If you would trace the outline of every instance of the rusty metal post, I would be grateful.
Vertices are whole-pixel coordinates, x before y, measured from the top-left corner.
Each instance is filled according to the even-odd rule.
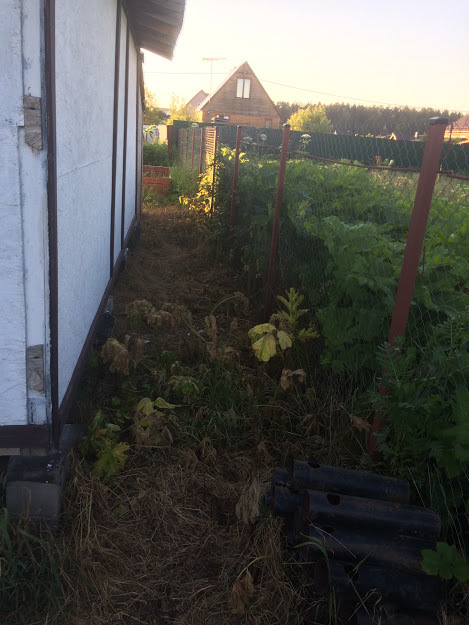
[[[281,149],[279,170],[275,205],[269,261],[267,277],[264,311],[264,320],[270,316],[271,311],[275,272],[275,261],[277,256],[281,208],[283,193],[289,139],[290,131],[290,124],[284,124],[283,128],[282,145]]]
[[[238,180],[239,160],[242,126],[237,126],[236,142],[235,153],[234,168],[232,190],[231,202],[230,223],[230,234],[231,236],[236,220],[236,191]]]
[[[205,133],[205,129],[203,126],[201,129],[200,141],[199,162],[199,176],[201,176],[203,172],[203,161],[204,145]]]
[[[425,147],[408,234],[389,334],[388,339],[389,345],[393,345],[397,337],[403,337],[405,334],[425,233],[444,140],[444,136],[448,119],[440,117],[430,118],[428,136]],[[376,433],[380,431],[386,422],[386,417],[381,410],[375,414],[372,428],[373,434],[369,439],[368,448],[369,453],[374,455],[376,451],[377,440]],[[386,389],[380,389],[381,394],[386,394]]]
[[[195,128],[193,128],[192,137],[192,146],[191,165],[191,169],[193,169],[194,163],[194,158],[195,140]]]
[[[214,207],[215,187],[216,165],[217,152],[219,131],[218,127],[215,128],[214,145],[213,159],[212,182],[211,196],[210,207],[210,213],[213,214]]]

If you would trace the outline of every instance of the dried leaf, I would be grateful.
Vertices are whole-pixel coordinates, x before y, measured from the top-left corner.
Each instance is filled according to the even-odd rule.
[[[172,315],[176,323],[181,323],[185,321],[190,322],[191,320],[191,314],[189,310],[183,305],[174,304],[166,302],[168,303],[164,303],[161,310],[168,312]]]
[[[195,453],[192,449],[189,449],[186,456],[185,470],[189,473],[194,473],[196,469],[199,462],[199,461]]]
[[[282,372],[280,381],[280,385],[282,389],[287,390],[291,385],[291,379],[292,371],[289,369],[283,369]]]
[[[206,436],[199,444],[196,449],[199,453],[201,458],[208,464],[214,463],[216,458],[217,453],[210,438]]]
[[[232,347],[228,346],[224,348],[223,353],[223,361],[225,364],[229,364],[236,365],[239,361],[240,357],[239,352]]]
[[[105,363],[110,363],[109,368],[111,372],[115,372],[119,371],[125,375],[129,375],[129,354],[126,346],[120,343],[114,338],[110,338],[105,343],[101,351],[101,357]]]
[[[204,414],[207,409],[207,406],[202,406],[198,408],[198,409],[195,416],[195,420],[197,421],[201,420]]]
[[[129,360],[132,361],[136,365],[140,362],[143,356],[144,346],[144,340],[137,334],[126,335],[125,340],[124,341],[127,347],[129,356]]]
[[[144,299],[140,299],[130,303],[127,307],[126,310],[127,315],[137,314],[142,318],[150,325],[154,325],[157,319],[157,312],[151,303]]]
[[[217,360],[219,357],[219,351],[216,346],[217,345],[213,342],[210,342],[206,343],[206,349],[209,356],[211,360]]]
[[[158,326],[164,325],[165,324],[174,327],[175,323],[175,320],[172,314],[167,311],[161,310],[157,313],[156,318],[156,322]]]
[[[258,480],[254,479],[249,487],[243,491],[236,505],[236,516],[246,525],[254,523],[259,515],[259,506],[261,491],[262,487]]]
[[[304,370],[302,369],[298,369],[294,371],[293,370],[292,375],[296,375],[298,378],[298,382],[303,383],[305,382],[306,374]]]
[[[229,599],[229,606],[234,614],[244,614],[250,599],[254,594],[255,590],[251,574],[248,569],[243,579],[236,580],[232,588]]]
[[[352,427],[364,432],[369,433],[371,432],[372,426],[369,422],[362,418],[354,415],[350,415],[350,418],[352,423]]]
[[[257,447],[257,450],[264,463],[268,465],[271,465],[273,461],[272,457],[268,451],[267,446],[265,441],[261,441]]]
[[[135,427],[134,425],[135,441],[137,445],[152,446],[171,445],[174,440],[170,431],[164,423],[161,413],[154,413],[141,417],[140,418],[138,412],[134,419]]]
[[[205,317],[205,323],[207,331],[207,334],[212,342],[216,344],[217,338],[217,325],[216,318],[213,314]]]
[[[238,325],[238,320],[237,318],[233,318],[230,324],[230,328],[229,328],[231,332],[232,332],[238,329],[239,323]]]
[[[247,310],[247,309],[249,305],[249,300],[243,293],[239,292],[234,292],[233,294],[236,299],[242,303],[245,310]]]

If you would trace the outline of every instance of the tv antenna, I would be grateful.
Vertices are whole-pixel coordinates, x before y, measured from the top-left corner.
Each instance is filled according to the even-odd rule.
[[[213,67],[213,63],[217,61],[226,60],[226,57],[203,57],[203,61],[208,61],[211,63],[210,78],[210,87],[209,102],[211,101],[212,89],[212,85]]]

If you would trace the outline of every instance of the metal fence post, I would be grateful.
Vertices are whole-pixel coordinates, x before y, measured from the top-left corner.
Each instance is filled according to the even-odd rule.
[[[194,158],[195,140],[195,128],[193,128],[192,135],[192,145],[191,164],[191,169],[193,169],[194,163]]]
[[[285,176],[285,171],[287,158],[290,130],[290,125],[286,123],[283,127],[283,132],[277,188],[272,233],[272,237],[267,278],[264,311],[264,320],[270,316],[271,311],[275,269],[275,263],[278,247],[281,205],[282,201]]]
[[[187,163],[189,159],[189,143],[190,145],[189,137],[190,131],[189,133],[189,128],[186,128],[185,132],[186,148],[185,150],[186,162]]]
[[[213,162],[212,181],[211,197],[210,208],[210,213],[213,213],[214,206],[215,188],[216,163],[218,139],[219,130],[218,127],[215,128],[214,143]]]
[[[178,142],[180,153],[181,159],[181,163],[185,162],[184,161],[184,144],[182,136],[183,130],[181,127],[178,132]]]
[[[446,127],[448,123],[448,119],[440,117],[430,118],[428,136],[425,146],[407,239],[406,245],[388,338],[388,342],[391,347],[396,339],[405,335],[408,318],[425,235],[428,218],[441,155]],[[386,416],[381,410],[375,414],[372,431],[375,434],[381,430],[386,421]],[[378,438],[374,435],[369,439],[368,450],[371,455],[375,453]],[[379,390],[384,396],[387,392],[384,386]]]
[[[238,180],[239,160],[242,126],[237,126],[236,142],[235,153],[234,168],[232,190],[231,202],[230,223],[230,234],[231,236],[236,220],[236,191]]]
[[[205,128],[203,127],[201,128],[200,141],[199,164],[199,176],[201,176],[203,171],[203,160],[204,146],[205,132]]]

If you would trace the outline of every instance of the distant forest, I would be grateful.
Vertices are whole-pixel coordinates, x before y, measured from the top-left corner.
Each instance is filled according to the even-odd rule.
[[[388,107],[355,105],[343,103],[325,104],[327,118],[332,122],[333,130],[342,133],[363,135],[388,136],[392,133],[408,136],[414,136],[417,131],[421,135],[426,134],[430,118],[438,116],[447,117],[452,122],[462,117],[462,113],[450,113],[446,110],[442,111],[431,108],[418,109],[407,107]],[[296,103],[280,102],[275,103],[281,117],[281,124],[286,123],[290,116],[299,109],[306,107]]]

